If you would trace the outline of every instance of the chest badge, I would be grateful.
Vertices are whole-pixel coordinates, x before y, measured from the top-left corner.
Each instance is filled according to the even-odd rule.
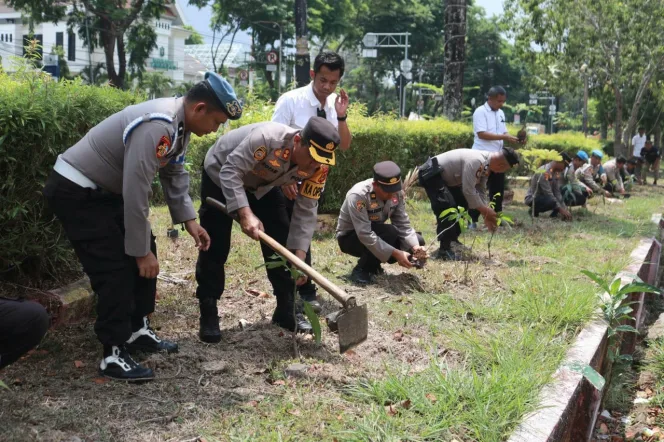
[[[264,146],[260,146],[254,151],[253,156],[256,161],[261,161],[266,157],[267,151],[266,147]]]
[[[280,168],[281,166],[281,164],[276,160],[268,160],[269,164],[276,168]]]

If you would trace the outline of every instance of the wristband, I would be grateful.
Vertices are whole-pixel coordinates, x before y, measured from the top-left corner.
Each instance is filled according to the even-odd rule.
[[[347,117],[347,115],[343,116],[345,117],[341,117],[337,116],[337,120],[340,121],[346,121]]]

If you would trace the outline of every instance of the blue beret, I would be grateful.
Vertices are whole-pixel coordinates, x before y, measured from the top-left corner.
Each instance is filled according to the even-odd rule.
[[[225,79],[216,73],[212,72],[206,72],[205,79],[214,92],[219,101],[223,111],[226,113],[231,120],[236,120],[240,118],[242,114],[242,108],[232,87]]]
[[[588,154],[586,152],[581,150],[577,152],[576,157],[586,162],[589,160]]]
[[[597,150],[593,150],[591,154],[601,159],[603,158],[603,153],[599,150],[595,149]]]

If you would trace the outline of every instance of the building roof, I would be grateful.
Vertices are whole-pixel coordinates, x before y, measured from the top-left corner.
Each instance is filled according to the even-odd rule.
[[[201,62],[191,55],[185,53],[184,66],[184,76],[194,76],[200,73],[204,73],[208,70],[205,65],[201,63]]]
[[[233,68],[242,66],[247,64],[246,54],[250,52],[249,45],[238,43],[234,43],[231,49],[229,43],[221,43],[215,59],[219,65],[228,51],[224,66]],[[185,54],[190,55],[204,65],[207,70],[213,70],[214,66],[212,59],[212,44],[203,44],[199,45],[184,45]]]

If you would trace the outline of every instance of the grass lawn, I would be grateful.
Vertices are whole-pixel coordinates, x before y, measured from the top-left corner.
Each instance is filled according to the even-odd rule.
[[[370,307],[369,341],[342,356],[337,353],[336,336],[324,330],[322,345],[318,346],[310,337],[298,337],[298,346],[308,370],[303,377],[287,378],[283,369],[294,362],[292,336],[268,323],[275,304],[262,268],[259,246],[235,228],[227,270],[226,290],[219,305],[223,337],[219,345],[207,345],[197,341],[198,311],[193,274],[196,257],[192,241],[184,231],[176,242],[164,236],[169,224],[166,207],[155,207],[152,214],[162,274],[173,279],[159,281],[158,305],[152,321],[163,337],[179,340],[181,352],[173,356],[154,355],[144,359],[155,369],[159,380],[139,386],[107,382],[96,375],[101,353],[91,322],[50,332],[39,349],[0,373],[12,392],[0,391],[0,440],[65,440],[72,435],[89,440],[182,441],[203,437],[208,441],[453,441],[504,441],[526,413],[536,408],[535,397],[558,366],[568,345],[594,312],[596,286],[579,272],[585,268],[610,278],[623,267],[640,237],[654,235],[656,227],[650,220],[652,213],[663,211],[664,189],[650,186],[636,189],[624,204],[605,204],[601,198],[592,199],[587,209],[574,208],[574,222],[564,223],[544,216],[532,223],[522,202],[525,189],[516,189],[515,201],[504,210],[518,221],[512,229],[502,228],[492,241],[492,260],[487,255],[488,232],[478,231],[473,250],[479,259],[469,264],[464,278],[464,264],[430,260],[424,270],[405,270],[389,264],[376,285],[366,288],[356,287],[345,280],[356,260],[340,253],[333,235],[334,217],[323,216],[313,247],[314,267]],[[435,223],[426,201],[408,199],[410,218],[429,243],[434,239]],[[338,309],[334,299],[323,293],[325,314]],[[462,239],[469,246],[475,233],[465,233]],[[238,325],[241,318],[253,324],[243,329]]]

